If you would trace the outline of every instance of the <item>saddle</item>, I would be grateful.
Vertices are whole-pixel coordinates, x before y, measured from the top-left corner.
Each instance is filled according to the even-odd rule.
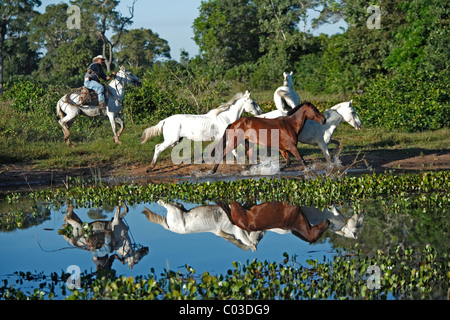
[[[97,106],[99,105],[98,96],[96,92],[94,90],[86,88],[87,87],[83,86],[78,88],[74,89],[66,95],[66,102],[72,105],[79,106],[87,105],[88,106]],[[79,104],[75,104],[74,102],[69,100],[69,97],[73,94],[78,94],[79,96]],[[105,90],[104,89],[105,100],[105,104],[107,104],[108,95],[108,91],[105,85],[104,84]]]

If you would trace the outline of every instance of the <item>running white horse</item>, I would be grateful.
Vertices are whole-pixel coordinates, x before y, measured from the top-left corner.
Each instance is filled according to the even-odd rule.
[[[254,252],[258,243],[264,235],[266,231],[248,232],[232,224],[222,206],[214,205],[199,206],[187,211],[181,203],[167,203],[159,199],[157,204],[167,209],[167,218],[161,215],[156,214],[147,208],[143,212],[149,221],[160,225],[164,228],[175,233],[184,234],[210,232],[231,242],[240,248],[246,250],[250,249]]]
[[[303,128],[298,135],[298,141],[302,143],[319,146],[328,162],[331,162],[331,158],[328,149],[328,145],[332,143],[339,147],[340,145],[339,141],[332,138],[334,132],[341,122],[345,121],[355,128],[356,130],[360,130],[362,126],[362,122],[354,109],[352,105],[352,100],[340,103],[325,111],[324,115],[327,120],[325,125],[321,125],[315,121],[307,120]],[[275,110],[261,115],[259,117],[272,119],[284,115],[279,110]]]
[[[293,109],[298,105],[299,105],[301,101],[299,96],[297,92],[293,88],[293,79],[292,77],[293,73],[292,70],[289,74],[285,72],[283,74],[284,78],[284,82],[282,86],[276,89],[274,93],[274,100],[277,110],[281,112],[283,116],[286,116],[288,112]]]
[[[69,139],[70,133],[69,129],[76,117],[80,114],[91,117],[106,116],[109,118],[114,136],[113,141],[119,144],[121,143],[119,139],[124,127],[124,122],[118,115],[122,108],[122,101],[124,96],[126,83],[132,83],[139,86],[141,83],[140,79],[122,66],[121,66],[115,77],[108,85],[106,95],[108,97],[105,109],[101,109],[97,106],[91,105],[80,105],[80,95],[76,93],[72,93],[69,98],[66,94],[57,102],[57,114],[60,120],[58,121],[62,128],[64,135],[64,140],[69,146],[73,146]],[[116,122],[121,126],[119,130],[116,134]]]
[[[124,204],[125,209],[121,214],[120,206],[116,206],[114,217],[108,221],[97,220],[86,224],[73,212],[73,206],[69,205],[64,219],[65,223],[62,230],[64,231],[66,227],[70,225],[69,232],[63,232],[63,233],[65,240],[76,247],[93,252],[97,249],[106,245],[106,238],[110,239],[111,252],[115,250],[123,260],[132,269],[144,256],[148,254],[148,247],[133,245],[128,233],[129,227],[124,223],[123,219],[128,212],[128,207]]]
[[[176,145],[184,138],[196,141],[216,141],[221,139],[228,125],[239,119],[244,111],[248,112],[254,115],[258,115],[262,114],[262,110],[251,97],[251,93],[247,91],[244,94],[240,93],[236,94],[231,100],[215,109],[214,109],[203,115],[177,114],[160,121],[157,125],[145,129],[141,138],[141,143],[143,144],[153,137],[163,134],[164,138],[164,142],[155,146],[154,156],[152,162],[147,171],[148,173],[156,164],[157,158],[163,151]]]
[[[334,205],[330,207],[320,210],[316,208],[312,207],[301,207],[301,211],[306,217],[309,223],[313,226],[318,224],[327,218],[330,222],[329,230],[338,235],[342,236],[346,238],[357,239],[359,231],[360,231],[363,225],[365,214],[362,212],[358,214],[354,214],[351,218],[347,219],[341,213]],[[269,231],[275,232],[281,234],[285,234],[290,232],[282,229],[270,229]]]

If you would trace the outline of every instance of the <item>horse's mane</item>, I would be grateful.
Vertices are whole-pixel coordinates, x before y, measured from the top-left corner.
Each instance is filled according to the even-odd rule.
[[[242,98],[244,94],[242,92],[238,92],[240,93],[235,94],[230,100],[225,103],[220,105],[219,107],[210,111],[214,111],[214,113],[216,116],[221,113],[227,110],[238,100]]]
[[[313,104],[307,101],[304,102],[296,106],[295,108],[288,111],[287,116],[290,116],[296,113],[302,106],[307,105],[311,107],[316,108]]]
[[[347,102],[342,102],[328,109],[323,113],[326,118],[328,119],[332,116],[338,114],[339,114],[338,109],[345,106],[348,107],[349,105],[349,103]],[[351,106],[350,107],[351,109]]]

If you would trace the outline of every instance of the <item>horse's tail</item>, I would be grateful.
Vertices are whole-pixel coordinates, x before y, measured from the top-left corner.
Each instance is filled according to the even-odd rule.
[[[167,221],[164,216],[159,215],[153,212],[147,208],[144,208],[143,215],[144,213],[146,217],[150,222],[155,223],[160,225],[166,229],[169,229],[169,227],[167,223]]]
[[[162,134],[162,130],[165,122],[165,120],[161,120],[157,125],[145,129],[140,139],[142,144],[146,143],[148,140],[154,137]]]

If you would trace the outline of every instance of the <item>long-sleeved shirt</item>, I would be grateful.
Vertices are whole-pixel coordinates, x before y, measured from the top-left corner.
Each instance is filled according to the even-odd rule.
[[[99,82],[100,82],[100,78],[101,79],[107,80],[107,77],[102,67],[99,63],[93,62],[88,68],[88,70],[84,77],[85,79],[88,78],[89,80],[93,80]],[[90,69],[90,73],[89,71]]]

